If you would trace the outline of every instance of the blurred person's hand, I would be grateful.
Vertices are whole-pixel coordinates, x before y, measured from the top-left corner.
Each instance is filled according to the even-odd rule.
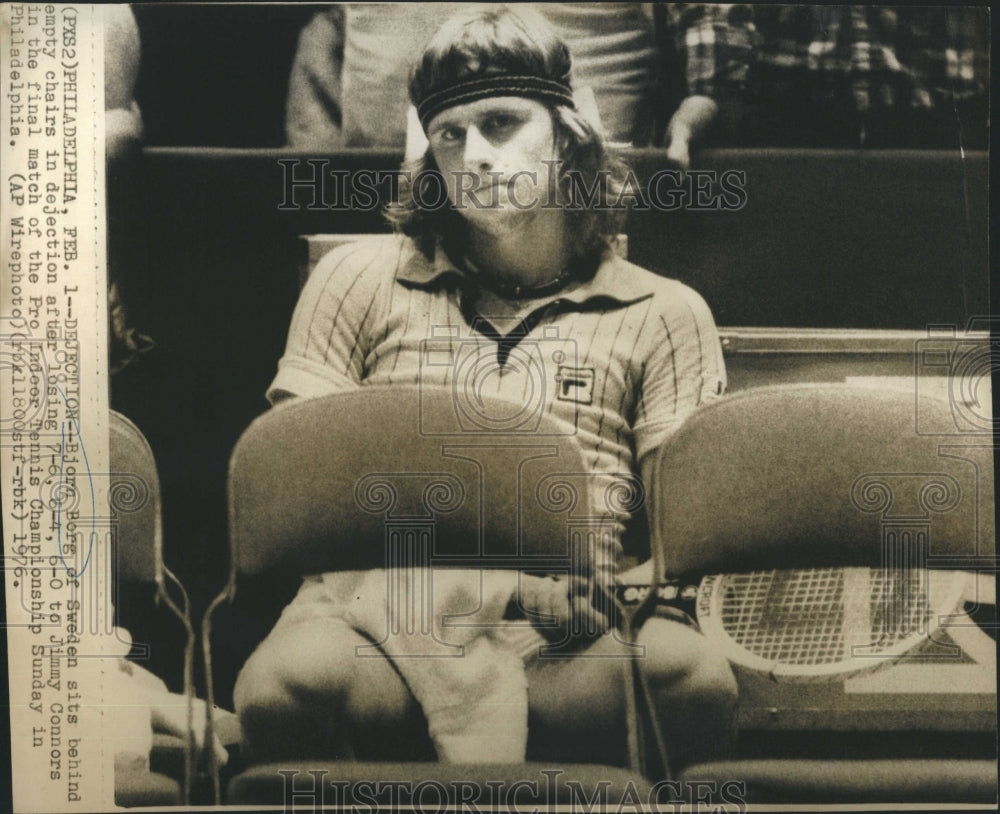
[[[667,158],[671,165],[683,171],[687,171],[690,166],[690,132],[683,133],[685,134],[675,133],[673,134],[667,146]]]
[[[149,720],[154,733],[167,734],[186,740],[188,729],[188,700],[185,695],[170,692],[162,679],[140,665],[125,659],[119,659],[119,680],[124,683],[117,685],[120,695],[129,695],[142,707],[149,706]],[[195,743],[199,749],[203,748],[206,719],[206,702],[196,698],[192,700],[192,715],[191,726]],[[224,765],[228,760],[228,753],[217,736],[213,736],[213,749],[218,765]],[[128,632],[123,630],[120,635],[123,640],[130,640]]]
[[[151,719],[154,733],[168,734],[185,739],[188,728],[188,699],[182,694],[162,692],[155,695],[151,700]],[[206,719],[206,703],[196,698],[193,702],[192,729],[197,749],[203,748]],[[228,753],[218,737],[213,735],[213,750],[217,765],[224,765],[228,760]]]
[[[133,102],[131,108],[113,108],[105,111],[105,151],[109,164],[124,157],[130,152],[138,149],[141,143],[143,128],[142,118],[138,106]]]
[[[671,118],[667,128],[666,136],[668,160],[678,168],[684,171],[689,170],[691,145],[699,140],[712,124],[718,112],[718,107],[714,100],[706,96],[689,96],[683,100]]]

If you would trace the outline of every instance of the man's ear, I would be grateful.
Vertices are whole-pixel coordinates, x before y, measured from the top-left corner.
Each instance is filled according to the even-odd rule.
[[[593,89],[589,85],[573,89],[573,96],[576,116],[561,116],[563,125],[573,131],[577,138],[583,139],[587,136],[580,126],[581,120],[587,124],[604,140],[606,135],[603,128]],[[565,143],[559,143],[558,148],[560,155],[564,154],[569,145]]]
[[[606,136],[592,87],[584,86],[573,89],[573,97],[576,109],[579,114],[602,138]]]
[[[421,124],[415,106],[409,104],[407,115],[407,125],[404,158],[405,163],[419,160],[426,153],[429,147],[429,142]]]

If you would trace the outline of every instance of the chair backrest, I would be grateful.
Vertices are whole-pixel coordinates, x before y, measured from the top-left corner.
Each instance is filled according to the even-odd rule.
[[[804,568],[845,565],[882,566],[891,546],[907,542],[921,547],[922,566],[961,569],[991,567],[995,561],[992,437],[921,433],[919,427],[954,427],[949,401],[917,397],[911,392],[839,385],[803,385],[748,390],[714,403],[694,414],[656,454],[647,486],[652,542],[665,569],[673,575],[747,571],[762,568]]]
[[[129,419],[118,413],[110,411],[110,478],[108,498],[112,519],[116,527],[114,560],[116,578],[133,582],[157,582],[160,572],[162,549],[162,520],[159,478],[153,453],[144,435]]]
[[[303,573],[391,566],[386,557],[409,557],[407,564],[552,570],[587,567],[580,559],[588,549],[588,535],[608,533],[618,518],[612,511],[596,512],[592,507],[593,476],[588,473],[575,437],[576,428],[512,403],[488,398],[464,399],[454,389],[364,387],[355,391],[282,404],[254,421],[238,442],[229,465],[230,536],[236,572],[257,573],[274,568]],[[623,487],[612,480],[606,485],[611,491]]]

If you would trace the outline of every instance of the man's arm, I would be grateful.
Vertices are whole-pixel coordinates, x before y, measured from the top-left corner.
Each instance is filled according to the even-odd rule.
[[[634,425],[637,471],[641,476],[648,500],[654,483],[653,466],[658,450],[700,406],[723,396],[727,385],[725,366],[717,329],[709,307],[701,296],[682,283],[663,280],[664,290],[654,298],[649,318],[654,324],[653,341],[648,344],[643,367],[642,398]],[[630,583],[648,583],[653,576],[651,560],[631,570],[623,581]]]
[[[314,397],[357,388],[361,382],[368,340],[364,327],[380,287],[380,246],[374,241],[360,241],[338,247],[322,258],[311,274],[298,300],[292,319],[284,355],[279,362],[278,373],[266,392],[272,405],[293,396]]]
[[[646,347],[645,358],[638,360],[642,365],[641,395],[637,404],[633,425],[636,459],[640,468],[647,466],[647,457],[667,440],[698,407],[723,395],[727,381],[719,336],[711,311],[702,297],[688,286],[673,280],[662,280],[661,289],[652,300],[648,317],[650,339]]]

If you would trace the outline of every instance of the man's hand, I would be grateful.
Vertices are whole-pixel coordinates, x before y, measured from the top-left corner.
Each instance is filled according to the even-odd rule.
[[[584,577],[576,576],[565,578],[539,577],[521,573],[519,602],[522,607],[536,627],[549,641],[557,642],[578,638],[594,638],[601,635],[610,628],[610,620],[593,606],[593,583]]]

